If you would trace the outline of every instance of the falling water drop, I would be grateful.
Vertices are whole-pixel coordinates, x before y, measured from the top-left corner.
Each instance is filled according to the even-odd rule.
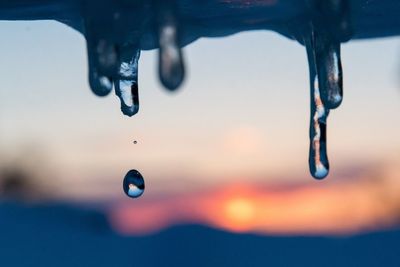
[[[159,45],[160,49],[159,54],[159,75],[162,83],[168,90],[175,90],[182,84],[185,73],[182,52],[179,46],[179,32],[176,9],[170,1],[159,1],[157,6],[159,29]]]
[[[116,80],[114,81],[116,94],[120,99],[121,103],[121,109],[123,113],[128,116],[132,116],[136,114],[139,110],[138,80],[138,63],[140,56],[140,49],[136,49],[131,47],[122,47],[120,56],[121,60],[119,65],[118,76]]]
[[[143,194],[145,189],[145,185],[143,177],[137,170],[130,170],[126,175],[123,181],[123,189],[125,193],[128,197],[134,198],[138,198],[139,197]]]
[[[310,141],[309,164],[310,171],[313,177],[317,179],[324,179],[329,173],[329,163],[327,154],[326,131],[327,120],[329,113],[329,108],[325,106],[320,94],[320,89],[317,72],[317,64],[316,51],[314,43],[314,32],[311,30],[311,34],[305,38],[305,42],[307,50],[310,73],[310,84],[311,106],[310,133]]]

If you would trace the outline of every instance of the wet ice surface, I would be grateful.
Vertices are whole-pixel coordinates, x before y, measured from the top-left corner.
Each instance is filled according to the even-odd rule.
[[[159,49],[159,76],[161,82],[167,90],[175,90],[183,83],[185,72],[183,56],[181,48],[201,37],[220,37],[248,30],[273,30],[299,42],[306,47],[310,70],[310,105],[311,109],[310,128],[310,146],[309,163],[311,174],[318,179],[326,177],[329,171],[326,136],[327,119],[331,109],[337,108],[343,102],[343,77],[340,53],[340,44],[351,39],[391,36],[400,34],[400,1],[396,0],[257,0],[253,1],[235,0],[206,0],[202,1],[190,0],[149,0],[65,0],[61,1],[43,0],[9,0],[0,2],[0,19],[20,20],[43,19],[55,19],[72,27],[85,35],[87,43],[89,70],[89,85],[97,96],[107,96],[115,87],[115,93],[119,97],[123,114],[133,117],[139,110],[139,98],[138,75],[140,51],[144,49]]]

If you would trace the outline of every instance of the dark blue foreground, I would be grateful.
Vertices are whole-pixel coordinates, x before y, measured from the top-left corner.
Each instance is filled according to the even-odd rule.
[[[122,237],[111,231],[105,218],[101,213],[60,205],[45,205],[32,207],[13,204],[0,204],[0,266],[41,266],[86,266],[235,266],[383,266],[400,266],[400,230],[391,230],[354,236],[345,238],[303,237],[271,237],[243,234],[228,233],[201,226],[183,226],[175,227],[154,235],[142,237]]]

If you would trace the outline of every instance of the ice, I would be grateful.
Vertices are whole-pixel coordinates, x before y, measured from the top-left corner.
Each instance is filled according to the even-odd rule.
[[[117,76],[114,79],[116,95],[120,98],[121,104],[121,109],[124,114],[128,116],[132,116],[136,114],[139,110],[138,80],[138,63],[140,55],[140,50],[136,48],[128,47],[121,47],[121,53]]]
[[[237,0],[151,0],[59,0],[3,0],[0,4],[0,20],[29,20],[52,19],[66,24],[83,33],[87,41],[89,75],[89,84],[95,94],[101,97],[109,94],[114,86],[116,94],[120,99],[122,113],[131,117],[139,111],[138,72],[140,50],[159,49],[159,74],[161,82],[167,90],[175,90],[183,83],[185,71],[181,48],[202,37],[221,37],[248,30],[273,30],[306,46],[310,69],[311,112],[310,127],[310,152],[309,161],[311,174],[316,178],[321,179],[328,175],[329,165],[327,153],[326,130],[327,120],[330,110],[338,107],[343,102],[343,78],[341,58],[341,43],[354,39],[371,38],[400,35],[400,0],[262,0],[253,1]]]
[[[170,4],[166,1],[160,0],[158,3],[156,14],[157,14],[157,19],[159,39],[159,75],[162,83],[168,90],[175,90],[182,84],[184,77],[184,68],[182,52],[179,46],[179,38],[180,36],[178,18],[177,12],[175,4]]]

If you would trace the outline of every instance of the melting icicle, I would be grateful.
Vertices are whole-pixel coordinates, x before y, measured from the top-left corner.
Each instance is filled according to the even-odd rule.
[[[125,193],[128,197],[134,198],[138,198],[139,197],[143,194],[145,189],[145,185],[143,177],[137,170],[130,170],[126,175],[123,181],[123,189]]]
[[[320,96],[318,80],[315,76],[313,85],[311,85],[311,114],[310,137],[310,144],[309,165],[311,173],[315,179],[323,179],[328,175],[329,171],[329,163],[327,154],[326,139],[326,127],[327,119],[329,114],[329,110],[324,106]]]
[[[330,109],[337,108],[341,103],[343,98],[342,69],[340,53],[340,43],[350,39],[352,35],[352,26],[350,12],[350,4],[348,0],[311,0],[312,19],[311,24],[311,30],[315,33],[311,36],[316,56],[316,64],[321,97],[325,105]]]
[[[110,9],[106,1],[97,1],[96,3],[89,1],[85,2],[83,13],[85,13],[84,26],[85,35],[87,43],[87,47],[89,68],[89,83],[92,90],[97,96],[104,96],[108,94],[112,91],[112,78],[117,69],[118,58],[118,54],[114,40],[114,26],[113,19],[109,11]]]
[[[111,92],[112,88],[112,83],[111,79],[105,76],[99,76],[97,72],[94,67],[90,67],[89,74],[89,81],[90,87],[94,93],[98,96],[105,96],[109,94]]]
[[[308,56],[310,73],[310,84],[311,106],[310,135],[310,142],[309,165],[310,171],[313,177],[317,179],[323,179],[329,174],[329,163],[327,154],[326,131],[327,120],[329,113],[329,108],[325,106],[320,94],[320,89],[317,72],[317,62],[315,44],[313,41],[314,37],[314,32],[312,31],[309,37],[305,41]]]
[[[314,46],[316,59],[316,63],[321,96],[325,105],[330,109],[336,108],[341,104],[343,97],[342,69],[340,53],[340,43],[335,42],[330,38],[321,34],[315,34]]]
[[[350,12],[350,4],[348,0],[308,0],[309,16],[299,20],[295,20],[288,24],[294,38],[306,46],[307,50],[310,73],[311,115],[310,122],[310,142],[309,165],[310,171],[313,177],[317,179],[324,179],[329,173],[329,164],[327,152],[326,134],[327,120],[331,109],[335,109],[342,103],[343,97],[343,91],[342,70],[340,50],[341,42],[348,41],[352,35],[352,28]]]
[[[98,67],[100,72],[106,74],[111,75],[115,72],[117,65],[118,59],[118,55],[115,44],[103,39],[98,41],[96,46],[95,49],[96,49],[95,54],[95,60],[97,61]]]
[[[96,95],[101,96],[105,96],[109,94],[112,89],[112,83],[111,78],[113,74],[113,65],[115,65],[114,61],[115,61],[117,57],[116,52],[99,50],[94,47],[95,46],[89,38],[87,38],[88,59],[89,65],[89,83],[92,90]]]
[[[89,36],[87,39],[87,47],[88,51],[89,63],[90,72],[92,73],[97,70],[100,76],[112,76],[115,72],[117,68],[118,58],[118,54],[115,45],[105,40],[91,40]]]
[[[182,84],[185,73],[182,53],[179,44],[179,34],[176,10],[173,4],[170,2],[159,1],[157,6],[159,30],[159,45],[160,49],[159,54],[159,75],[162,83],[168,90],[175,90]]]
[[[129,47],[121,47],[121,61],[119,65],[118,76],[115,81],[115,87],[116,95],[120,98],[121,104],[121,109],[123,113],[128,116],[133,116],[138,112],[139,108],[138,81],[138,63],[140,56],[140,50],[135,48]]]

